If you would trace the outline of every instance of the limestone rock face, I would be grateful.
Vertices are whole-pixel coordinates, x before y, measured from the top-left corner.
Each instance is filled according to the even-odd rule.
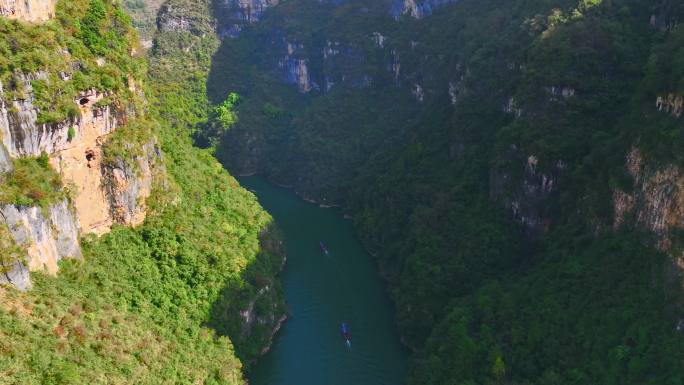
[[[614,191],[613,197],[614,219],[614,227],[618,228],[631,219],[634,224],[650,231],[657,236],[659,248],[664,251],[668,251],[671,245],[670,232],[676,229],[684,229],[684,175],[681,170],[674,165],[665,165],[656,167],[649,164],[638,149],[634,147],[628,155],[626,161],[627,172],[633,177],[634,187],[630,193],[619,190]]]
[[[245,21],[251,23],[259,21],[262,14],[269,8],[278,4],[280,0],[226,0],[226,5],[234,10],[234,17],[238,20]]]
[[[284,80],[286,83],[296,85],[299,91],[303,93],[307,93],[317,87],[311,78],[308,66],[308,61],[305,59],[286,57],[279,62],[279,66],[283,72],[284,76]]]
[[[29,271],[23,263],[19,261],[15,261],[10,263],[10,265],[4,265],[3,268],[4,271],[2,275],[0,275],[0,284],[9,284],[13,286],[17,289],[21,291],[26,291],[32,289],[32,284],[30,278]]]
[[[119,179],[110,171],[112,167],[103,163],[102,145],[106,142],[107,136],[119,125],[118,121],[123,119],[110,111],[109,107],[97,108],[93,105],[101,99],[102,95],[84,93],[81,99],[81,103],[88,99],[86,103],[81,105],[81,114],[76,135],[67,147],[51,155],[51,164],[62,176],[66,184],[73,186],[74,207],[79,218],[82,232],[100,234],[107,233],[113,223],[130,224],[140,224],[144,218],[144,199],[149,195],[152,177],[149,164],[145,162],[139,167],[142,171],[139,175],[125,174]],[[119,211],[120,205],[111,193],[113,185],[119,186],[115,189],[122,194],[127,194],[126,189],[132,187],[131,193],[136,199],[135,207],[127,211],[138,214],[121,217],[112,213]],[[141,182],[132,182],[139,178]],[[116,160],[123,163],[125,160]]]
[[[144,221],[146,214],[145,199],[150,196],[154,177],[159,172],[154,169],[159,167],[162,154],[154,142],[148,142],[142,146],[142,155],[127,160],[119,158],[114,162],[103,166],[102,173],[105,182],[104,189],[108,204],[112,221],[116,223],[137,226]]]
[[[671,93],[665,96],[659,96],[656,101],[656,107],[660,112],[664,112],[669,114],[676,118],[680,118],[682,116],[682,112],[684,112],[684,97],[681,95],[676,95]]]
[[[156,21],[157,29],[161,33],[186,32],[201,37],[214,32],[214,27],[213,22],[208,15],[211,11],[207,8],[207,4],[203,2],[191,2],[175,0],[166,0],[159,8]]]
[[[13,19],[17,19],[29,22],[41,22],[46,21],[54,17],[55,11],[56,0],[0,0],[0,16],[7,17]]]
[[[58,269],[57,263],[63,258],[83,258],[78,241],[78,221],[69,208],[67,200],[49,206],[45,211],[38,207],[27,207],[8,205],[0,206],[0,213],[17,245],[26,251],[26,261],[16,261],[10,270],[0,277],[0,283],[10,283],[23,290],[31,287],[28,271],[42,271],[49,274],[56,274]]]
[[[190,31],[191,25],[191,21],[183,15],[183,12],[173,12],[177,11],[169,5],[162,8],[162,11],[160,11],[158,19],[158,29],[163,32],[173,32]]]
[[[417,19],[432,15],[433,11],[442,6],[456,2],[458,0],[395,0],[389,13],[396,19],[398,19],[405,15],[407,15]]]
[[[46,73],[39,73],[30,75],[18,75],[16,80],[20,82],[27,95],[26,99],[13,99],[9,107],[4,101],[4,92],[0,86],[0,133],[4,145],[11,157],[30,156],[38,156],[43,152],[51,154],[71,148],[83,138],[88,139],[91,135],[101,136],[111,133],[117,126],[118,122],[116,114],[110,106],[99,107],[95,104],[107,96],[94,90],[82,92],[74,102],[79,108],[80,116],[60,122],[38,124],[38,110],[34,103],[33,91],[31,85],[32,80],[44,78]],[[70,139],[70,129],[72,134]]]
[[[151,194],[153,178],[156,173],[155,168],[160,167],[161,154],[153,141],[142,146],[143,156],[136,156],[131,159],[118,158],[112,162],[103,163],[102,158],[102,150],[100,143],[106,138],[96,138],[93,142],[86,143],[70,150],[61,152],[51,158],[51,163],[61,173],[66,184],[74,186],[76,191],[72,191],[74,207],[80,222],[80,230],[84,233],[94,233],[100,235],[108,232],[113,224],[139,225],[145,220],[145,199]]]
[[[558,182],[567,167],[566,163],[561,160],[556,161],[550,166],[543,167],[542,161],[534,154],[527,155],[522,165],[512,160],[518,158],[519,149],[511,149],[506,156],[514,164],[513,168],[492,167],[490,174],[490,198],[502,203],[512,214],[515,220],[524,226],[529,235],[535,236],[546,232],[551,224],[552,219],[542,208],[559,193]]]
[[[279,4],[280,0],[223,0],[222,4],[227,15],[226,25],[221,28],[220,35],[223,37],[229,37],[234,38],[239,36],[245,26],[259,21],[266,10]]]
[[[9,154],[4,146],[5,145],[0,144],[0,173],[5,173],[11,171],[13,167],[12,165],[12,161]]]
[[[109,135],[128,120],[125,113],[111,106],[99,104],[108,95],[92,90],[82,92],[74,101],[78,108],[78,116],[54,124],[37,124],[39,110],[35,106],[30,81],[46,75],[39,73],[31,75],[17,75],[17,79],[24,84],[25,98],[0,102],[0,133],[2,140],[0,147],[0,173],[12,170],[12,158],[35,156],[47,153],[52,167],[61,174],[65,187],[69,187],[71,203],[64,201],[51,206],[47,210],[36,207],[22,207],[6,205],[0,209],[3,215],[2,220],[9,229],[14,242],[25,251],[25,261],[12,262],[13,266],[3,266],[5,273],[0,282],[8,282],[21,289],[31,288],[28,271],[43,271],[56,275],[58,260],[65,258],[82,256],[77,237],[82,233],[93,233],[100,235],[108,232],[114,223],[137,225],[143,222],[145,217],[145,199],[151,194],[154,169],[160,166],[161,154],[152,140],[142,145],[140,149],[129,148],[131,154],[145,154],[141,156],[131,155],[129,160],[125,155],[104,163],[102,146],[106,143]],[[5,103],[11,103],[10,109]]]

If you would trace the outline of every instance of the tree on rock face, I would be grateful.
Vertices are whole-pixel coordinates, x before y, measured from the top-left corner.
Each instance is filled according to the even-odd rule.
[[[217,120],[221,125],[224,132],[231,128],[238,120],[238,116],[236,111],[234,111],[234,107],[238,104],[240,100],[240,96],[235,92],[231,92],[223,103],[214,108],[214,112]]]
[[[242,98],[237,93],[231,92],[223,102],[213,107],[210,111],[210,117],[204,129],[200,132],[196,133],[197,144],[201,146],[206,146],[215,147],[218,143],[219,139],[231,129],[238,121],[238,112],[234,110]]]
[[[497,357],[492,368],[492,373],[496,379],[500,382],[504,379],[506,372],[505,364],[501,356],[497,356]]]

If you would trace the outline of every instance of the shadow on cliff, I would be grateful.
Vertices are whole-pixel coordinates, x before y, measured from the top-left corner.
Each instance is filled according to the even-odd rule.
[[[242,362],[246,371],[263,354],[269,349],[274,335],[279,329],[286,316],[286,305],[279,275],[283,268],[286,260],[281,235],[275,227],[272,225],[261,232],[260,239],[261,250],[254,259],[244,270],[240,278],[230,281],[222,291],[220,297],[212,306],[207,326],[215,330],[218,335],[230,337],[236,353]]]
[[[278,12],[266,12],[260,16],[259,22],[245,25],[243,20],[219,1],[214,1],[212,10],[217,21],[217,30],[222,39],[218,48],[212,56],[210,71],[207,77],[206,86],[208,100],[213,105],[221,104],[232,92],[240,95],[240,102],[237,106],[238,122],[226,132],[210,124],[194,138],[198,146],[216,146],[216,156],[226,169],[236,175],[262,174],[281,183],[294,177],[293,172],[294,167],[284,167],[284,158],[294,153],[293,146],[297,146],[298,131],[291,128],[297,111],[302,111],[322,94],[316,92],[302,93],[285,79],[286,75],[280,63],[287,51],[282,29],[284,21]]]

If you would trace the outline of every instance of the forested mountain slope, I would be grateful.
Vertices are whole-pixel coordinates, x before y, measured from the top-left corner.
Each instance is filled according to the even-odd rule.
[[[0,291],[0,383],[21,384],[174,383],[243,384],[243,371],[266,347],[285,310],[277,275],[282,266],[280,245],[267,212],[215,162],[212,151],[195,149],[191,142],[215,146],[223,163],[235,173],[259,173],[296,189],[305,198],[342,206],[353,218],[360,237],[376,256],[397,306],[397,323],[407,345],[415,351],[409,384],[684,384],[684,311],[681,298],[684,243],[683,99],[684,95],[684,2],[673,0],[245,0],[189,1],[27,0],[0,0],[0,243],[3,286]],[[123,6],[128,6],[147,41],[142,45]]]
[[[0,199],[0,247],[2,270],[0,296],[0,384],[242,384],[243,368],[269,344],[272,332],[285,310],[277,277],[284,259],[269,216],[252,196],[221,168],[209,151],[194,148],[189,135],[198,123],[207,119],[209,109],[204,87],[212,51],[218,46],[216,35],[197,36],[185,31],[160,31],[147,60],[129,17],[117,1],[102,0],[44,1],[0,1]],[[210,35],[213,23],[207,2],[174,2],[176,12],[184,6],[198,8]]]
[[[377,258],[397,305],[397,321],[407,344],[416,350],[411,384],[677,384],[684,383],[681,304],[684,213],[683,157],[684,37],[684,2],[669,0],[591,0],[329,1],[295,0],[279,2],[252,1],[262,13],[246,18],[240,2],[219,2],[219,32],[225,38],[213,60],[207,88],[214,103],[221,103],[229,91],[240,94],[239,121],[226,135],[209,124],[199,140],[210,142],[221,136],[219,156],[234,173],[259,173],[295,189],[306,198],[341,206],[353,217],[360,236]]]

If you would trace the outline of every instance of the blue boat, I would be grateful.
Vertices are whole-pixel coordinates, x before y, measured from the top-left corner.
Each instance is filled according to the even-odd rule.
[[[324,255],[329,255],[329,252],[326,246],[323,242],[324,241],[319,241],[319,245],[322,253],[326,254]]]
[[[345,341],[348,347],[351,347],[351,336],[349,327],[347,323],[343,322],[340,327],[341,334]]]

